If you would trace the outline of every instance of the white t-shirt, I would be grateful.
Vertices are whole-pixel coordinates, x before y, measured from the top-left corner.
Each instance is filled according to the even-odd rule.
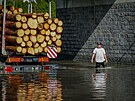
[[[105,53],[106,55],[105,50],[104,48],[95,48],[93,52],[95,55],[95,61],[98,62],[104,62],[105,60],[104,55]]]

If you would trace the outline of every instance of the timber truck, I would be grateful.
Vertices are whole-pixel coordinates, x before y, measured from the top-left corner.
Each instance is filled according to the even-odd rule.
[[[0,26],[1,34],[0,36],[1,40],[0,44],[1,50],[1,61],[9,64],[10,63],[18,63],[16,64],[23,63],[29,63],[31,64],[36,63],[40,63],[42,64],[48,62],[50,58],[56,58],[58,53],[62,50],[61,49],[62,42],[60,38],[61,38],[61,34],[63,30],[62,26],[63,24],[63,22],[57,18],[51,18],[51,3],[49,3],[49,13],[31,13],[23,14],[21,8],[17,8],[17,9],[13,6],[11,6],[7,8],[6,4],[6,0],[4,0],[4,6],[3,4],[0,8],[1,11],[3,11],[1,15],[0,16],[0,22],[1,28]]]

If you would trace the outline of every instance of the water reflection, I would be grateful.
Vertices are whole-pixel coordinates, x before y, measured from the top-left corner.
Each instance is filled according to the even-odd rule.
[[[1,78],[0,88],[2,92],[1,91],[1,96],[2,96],[0,101],[61,101],[62,99],[62,85],[60,80],[56,78],[57,72],[52,71],[52,72],[53,73],[49,74],[51,72],[50,70],[48,74],[48,71],[42,71],[38,73],[32,73],[16,74],[12,74],[4,75],[2,80]]]
[[[106,97],[106,86],[107,78],[107,74],[104,69],[96,69],[96,72],[92,74],[92,78],[93,92],[93,98],[94,100],[101,99],[105,99]]]

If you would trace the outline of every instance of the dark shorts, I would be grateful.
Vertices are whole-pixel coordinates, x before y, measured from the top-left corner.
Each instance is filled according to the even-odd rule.
[[[103,69],[105,67],[104,62],[96,62],[96,67],[94,68],[100,68],[102,65]]]

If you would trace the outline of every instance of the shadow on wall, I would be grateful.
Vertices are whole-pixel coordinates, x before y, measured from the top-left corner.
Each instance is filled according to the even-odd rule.
[[[61,8],[57,9],[57,17],[62,20],[64,24],[63,27],[64,29],[62,35],[62,39],[63,43],[62,47],[62,51],[58,56],[58,60],[73,60],[74,58],[85,43],[91,35],[101,21],[108,11],[112,6],[115,1],[116,0],[111,0],[112,2],[112,4],[100,5],[94,5],[94,1],[92,5],[85,7],[77,7],[65,8]],[[85,47],[85,50],[88,51],[89,51],[89,47]],[[93,37],[93,40],[90,41],[97,40],[96,37]],[[91,41],[90,43],[86,43],[89,44],[93,44]],[[77,1],[75,2],[79,2],[81,1]],[[81,56],[84,54],[82,53],[83,54],[79,56]],[[69,0],[65,0],[67,1]],[[83,3],[85,3],[84,1]],[[79,57],[78,58],[79,60]]]

